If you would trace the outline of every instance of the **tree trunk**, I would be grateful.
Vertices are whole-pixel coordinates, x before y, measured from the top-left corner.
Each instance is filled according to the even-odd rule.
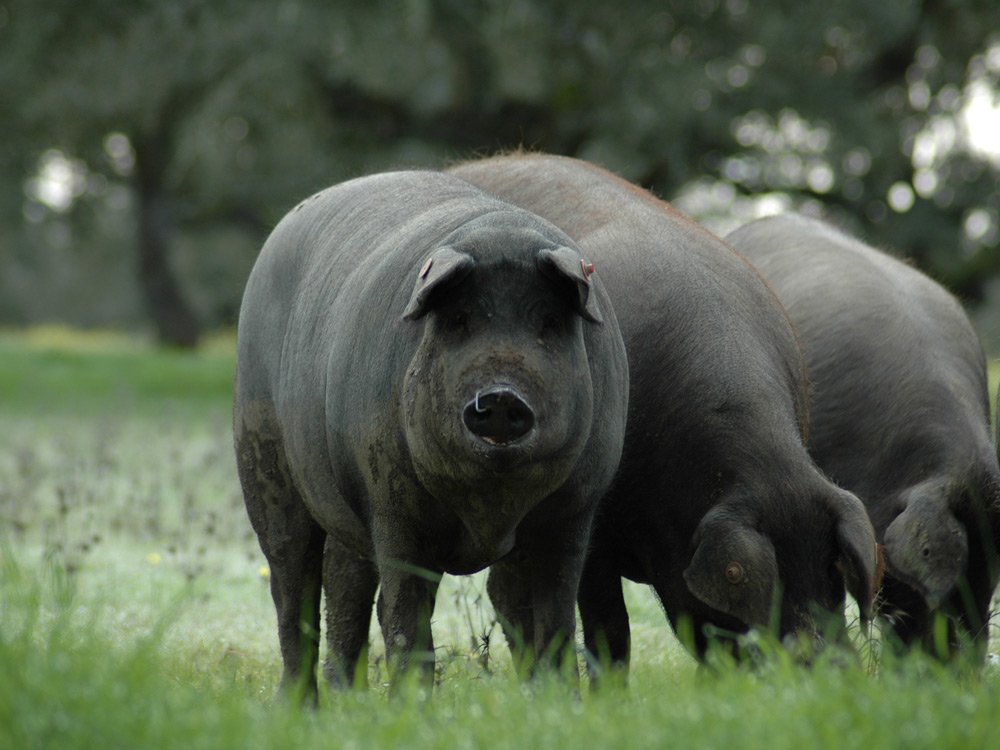
[[[156,327],[159,342],[167,345],[190,348],[196,345],[200,336],[200,326],[195,314],[182,295],[179,283],[169,261],[169,250],[174,231],[173,218],[170,214],[169,197],[164,185],[165,151],[154,141],[133,143],[136,155],[135,184],[138,233],[137,238],[139,258],[139,279],[148,311]]]

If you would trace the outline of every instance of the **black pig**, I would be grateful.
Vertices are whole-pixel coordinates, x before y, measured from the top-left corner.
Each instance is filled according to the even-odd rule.
[[[288,214],[269,237],[248,280],[239,321],[234,427],[238,467],[248,513],[270,567],[286,688],[302,681],[307,699],[315,700],[321,585],[326,595],[327,676],[335,686],[364,677],[358,662],[367,640],[373,599],[380,584],[377,611],[392,673],[420,661],[426,678],[434,673],[430,620],[441,573],[467,574],[504,560],[496,575],[521,591],[528,605],[515,624],[531,636],[535,654],[564,658],[573,639],[576,592],[594,511],[619,462],[627,407],[627,361],[613,309],[594,269],[566,235],[540,219],[442,173],[413,171],[376,175],[340,184],[311,197]]]
[[[1000,575],[1000,471],[991,441],[986,365],[980,341],[959,303],[942,287],[912,267],[814,219],[789,215],[758,220],[731,233],[727,239],[754,263],[776,291],[798,329],[813,383],[811,453],[832,480],[856,493],[865,503],[889,565],[879,610],[887,615],[902,644],[922,643],[935,649],[932,614],[938,610],[951,618],[949,654],[963,631],[985,646],[991,596]]]
[[[578,595],[586,644],[591,653],[606,650],[613,664],[627,664],[630,636],[620,577],[652,584],[676,630],[692,625],[690,645],[703,656],[711,631],[745,632],[752,626],[776,625],[783,636],[804,632],[813,638],[823,627],[817,612],[835,613],[842,623],[845,583],[865,612],[871,602],[876,566],[875,537],[859,499],[829,483],[810,460],[803,442],[807,389],[798,345],[782,308],[750,265],[711,234],[643,190],[583,161],[537,154],[516,154],[458,165],[450,171],[549,220],[564,230],[599,267],[615,307],[628,353],[631,385],[627,437],[618,479],[602,503]],[[509,594],[491,580],[489,589],[498,609],[514,620]]]

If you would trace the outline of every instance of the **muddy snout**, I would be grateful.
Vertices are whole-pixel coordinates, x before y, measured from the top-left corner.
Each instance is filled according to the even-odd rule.
[[[473,399],[466,404],[463,411],[463,421],[467,429],[478,438],[491,445],[503,446],[517,442],[531,431],[535,423],[535,413],[521,394],[512,386],[499,384],[477,391]]]

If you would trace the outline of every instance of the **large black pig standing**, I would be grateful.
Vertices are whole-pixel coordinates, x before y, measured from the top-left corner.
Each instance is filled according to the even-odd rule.
[[[964,631],[985,647],[991,595],[1000,575],[1000,471],[991,441],[986,365],[979,339],[959,303],[943,288],[912,267],[870,247],[817,220],[791,215],[757,220],[731,233],[726,239],[753,262],[776,291],[799,331],[813,385],[811,452],[819,466],[838,484],[856,493],[865,502],[889,564],[880,607],[903,644],[923,643],[938,652],[951,653]],[[949,643],[934,642],[934,611],[950,617]]]
[[[289,213],[269,237],[248,281],[239,321],[234,429],[239,472],[248,512],[270,567],[286,687],[302,684],[307,699],[315,700],[321,584],[326,594],[327,676],[335,685],[361,678],[373,599],[380,584],[377,612],[393,672],[420,660],[426,677],[434,673],[430,620],[440,573],[468,574],[505,559],[495,576],[517,590],[528,605],[515,625],[532,636],[535,655],[571,656],[577,587],[596,502],[611,481],[620,457],[627,405],[627,362],[613,310],[596,274],[568,237],[545,222],[445,174],[415,171],[382,174],[346,182],[315,195]]]
[[[784,311],[751,266],[719,240],[654,197],[603,170],[578,160],[537,154],[516,154],[462,164],[450,171],[549,220],[564,230],[599,267],[615,307],[628,353],[631,385],[627,436],[619,476],[600,509],[578,598],[587,648],[593,653],[606,652],[614,664],[627,664],[630,637],[621,576],[653,585],[675,630],[690,625],[695,653],[704,654],[710,631],[746,632],[750,626],[777,625],[782,636],[803,632],[815,637],[826,627],[817,611],[833,613],[842,623],[845,585],[866,613],[872,598],[877,565],[874,533],[859,499],[829,483],[812,463],[802,442],[807,394],[800,352]],[[489,581],[494,606],[509,620],[516,620],[522,605],[517,593]]]

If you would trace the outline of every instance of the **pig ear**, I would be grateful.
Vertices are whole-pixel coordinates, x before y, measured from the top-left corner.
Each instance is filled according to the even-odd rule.
[[[847,590],[858,604],[861,616],[866,621],[870,619],[873,600],[881,584],[884,567],[877,545],[873,528],[863,505],[857,497],[842,490],[831,503],[836,519],[836,537],[839,551],[837,566],[843,576]]]
[[[591,285],[591,276],[594,272],[594,267],[573,249],[564,246],[551,249],[542,249],[538,255],[538,264],[541,271],[548,276],[554,278],[565,278],[573,283],[577,291],[577,311],[586,320],[596,323],[604,323]]]
[[[778,589],[778,565],[773,545],[769,538],[747,525],[739,516],[730,514],[724,506],[716,506],[703,517],[696,531],[696,546],[690,563],[682,575],[690,593],[709,606],[734,617],[749,626],[765,627],[770,624],[775,593]]]
[[[424,316],[429,310],[429,301],[435,290],[440,289],[445,284],[459,281],[471,272],[476,263],[470,255],[458,252],[447,246],[443,246],[434,251],[426,260],[418,273],[409,302],[401,317],[407,320],[416,320]]]

